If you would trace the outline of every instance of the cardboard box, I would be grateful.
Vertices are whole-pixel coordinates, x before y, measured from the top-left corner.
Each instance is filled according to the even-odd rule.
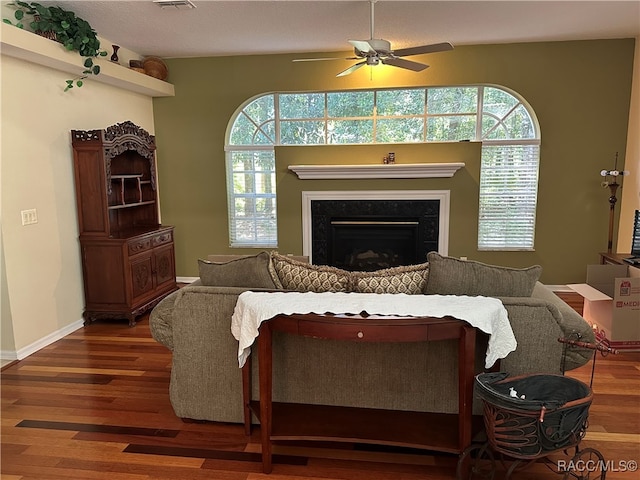
[[[640,351],[640,269],[623,265],[588,265],[587,270],[587,284],[572,284],[567,286],[584,297],[584,307],[583,316],[592,326],[599,340],[606,340],[612,348],[629,351]]]

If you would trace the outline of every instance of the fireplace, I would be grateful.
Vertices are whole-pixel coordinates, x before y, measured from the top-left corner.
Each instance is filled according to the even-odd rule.
[[[446,255],[447,248],[448,212],[449,208],[448,191],[403,191],[397,192],[381,191],[377,192],[303,192],[303,232],[304,254],[310,256],[312,263],[330,265],[347,270],[368,271],[425,262],[428,251],[438,251]]]

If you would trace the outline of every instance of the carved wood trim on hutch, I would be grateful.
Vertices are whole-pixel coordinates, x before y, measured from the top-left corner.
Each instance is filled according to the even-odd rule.
[[[85,325],[97,319],[128,319],[130,325],[135,325],[137,317],[152,308],[165,296],[176,289],[173,227],[159,225],[155,151],[155,137],[129,120],[101,130],[72,130],[75,182],[85,297]]]

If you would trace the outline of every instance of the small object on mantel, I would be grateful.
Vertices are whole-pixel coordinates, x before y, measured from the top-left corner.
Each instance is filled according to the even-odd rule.
[[[158,57],[150,56],[143,59],[143,67],[146,74],[153,77],[165,81],[168,75],[168,69],[166,65],[162,59]]]
[[[117,63],[119,62],[118,51],[120,48],[120,46],[114,44],[113,46],[112,44],[113,52],[113,53],[110,59],[112,62]]]
[[[137,72],[145,74],[145,71],[143,65],[143,61],[141,60],[130,60],[129,62],[129,66],[131,70],[137,71]]]
[[[394,152],[390,152],[388,155],[388,156],[383,157],[383,164],[395,164],[395,154]]]

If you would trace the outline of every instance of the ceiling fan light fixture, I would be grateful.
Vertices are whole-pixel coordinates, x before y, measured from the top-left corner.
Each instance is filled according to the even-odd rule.
[[[153,0],[153,3],[157,5],[163,9],[169,8],[173,8],[181,10],[195,9],[196,5],[192,1],[188,0]]]

